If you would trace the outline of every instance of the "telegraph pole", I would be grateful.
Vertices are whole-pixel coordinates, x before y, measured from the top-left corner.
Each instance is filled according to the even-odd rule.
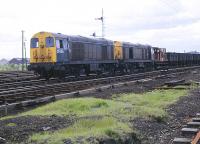
[[[24,47],[25,59],[25,67],[27,71],[27,66],[28,68],[27,63],[26,48],[26,42],[25,44],[26,38],[24,42]]]
[[[102,7],[102,18],[101,16],[102,20],[101,19],[102,23],[102,38],[106,37],[105,36],[105,32],[104,21],[104,12]]]
[[[102,23],[102,38],[106,37],[105,36],[105,32],[104,21],[105,16],[104,18],[104,12],[102,7],[102,16],[99,18],[95,18],[95,20],[100,20]]]
[[[22,71],[24,71],[24,31],[22,29]]]

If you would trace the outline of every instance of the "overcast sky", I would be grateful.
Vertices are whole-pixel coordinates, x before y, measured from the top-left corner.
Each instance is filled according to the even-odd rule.
[[[101,22],[93,19],[101,16],[101,9],[104,8],[105,20],[105,30],[106,38],[113,40],[117,40],[126,41],[134,43],[138,43],[147,44],[164,48],[167,48],[167,51],[185,52],[192,51],[200,51],[200,0],[0,0],[0,46],[1,50],[0,54],[0,58],[4,58],[21,57],[21,30],[25,31],[27,54],[29,58],[30,39],[33,34],[42,31],[61,33],[71,35],[76,35],[89,36],[95,31],[97,35],[101,35]]]

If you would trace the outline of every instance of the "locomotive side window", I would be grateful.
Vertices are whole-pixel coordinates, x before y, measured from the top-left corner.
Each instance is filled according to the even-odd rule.
[[[52,37],[47,37],[46,40],[46,47],[53,47],[54,45],[54,38]]]
[[[63,41],[63,46],[64,50],[68,50],[69,46],[69,44],[67,40],[65,38]]]
[[[56,43],[56,48],[63,48],[63,40],[58,40],[57,38]]]
[[[63,45],[63,41],[62,40],[58,40],[60,41],[60,48],[64,48]]]
[[[39,42],[38,38],[32,38],[31,41],[31,48],[38,48],[39,46]]]

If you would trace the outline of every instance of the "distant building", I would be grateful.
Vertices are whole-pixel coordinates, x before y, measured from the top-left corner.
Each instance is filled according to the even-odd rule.
[[[1,59],[0,61],[0,65],[4,65],[9,63],[9,61],[5,59]]]
[[[22,64],[22,58],[14,58],[10,60],[9,63],[10,64]],[[28,65],[30,61],[30,60],[28,57],[27,60],[26,58]],[[24,61],[25,63],[25,60]]]

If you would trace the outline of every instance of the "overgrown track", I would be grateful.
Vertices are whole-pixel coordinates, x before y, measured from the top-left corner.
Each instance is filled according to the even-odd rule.
[[[126,81],[130,81],[148,78],[166,76],[167,74],[176,73],[187,72],[185,71],[198,68],[200,67],[185,67],[187,68],[183,68],[171,69],[167,71],[161,71],[163,70],[158,71],[148,72],[144,73],[127,75],[112,77],[103,78],[87,80],[70,82],[54,83],[47,83],[46,81],[42,80],[35,80],[23,82],[23,83],[19,82],[11,83],[4,85],[0,85],[0,105],[8,105],[12,103],[17,103],[23,101],[50,96],[77,91],[90,88],[99,85],[104,85],[114,83],[122,82]],[[9,89],[9,84],[12,85]]]

